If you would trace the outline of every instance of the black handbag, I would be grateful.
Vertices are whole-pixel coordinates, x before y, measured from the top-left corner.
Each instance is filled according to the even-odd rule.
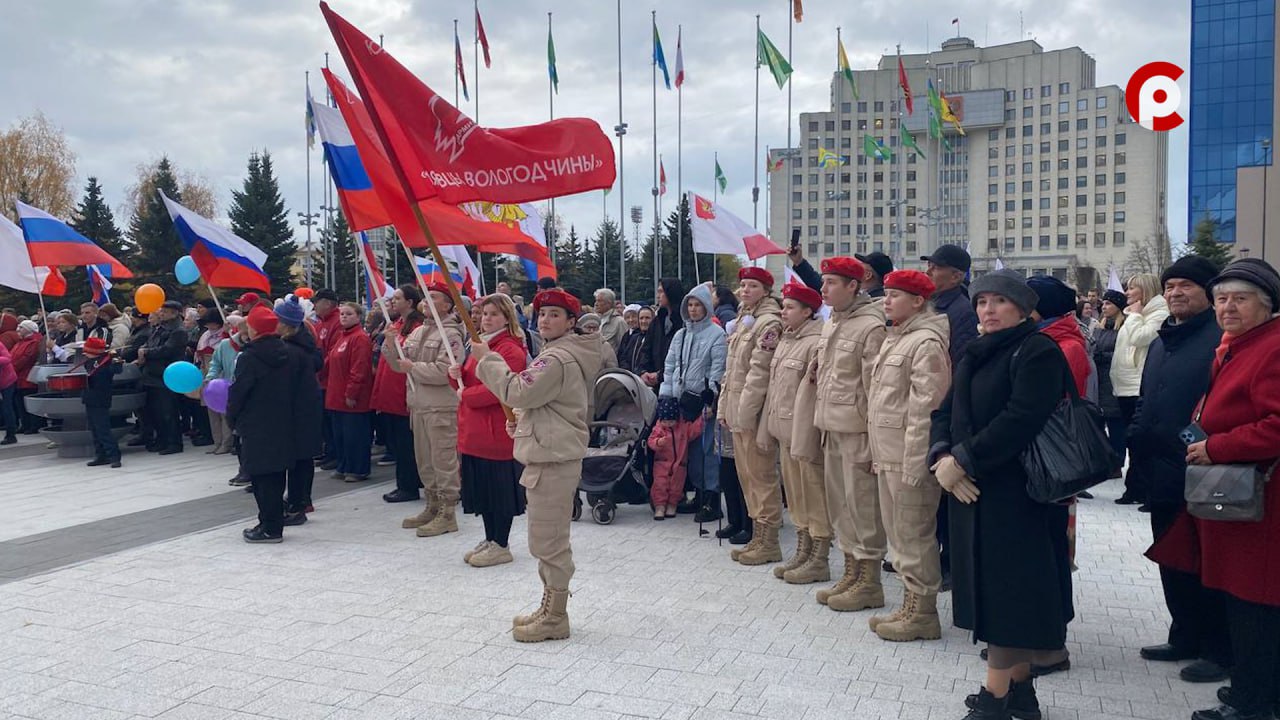
[[[705,407],[704,394],[685,390],[678,399],[681,417],[687,422],[693,422],[701,416]],[[684,355],[685,345],[688,339],[687,329],[682,337],[682,341],[678,356],[681,378],[684,378]]]
[[[1107,480],[1118,461],[1103,430],[1101,413],[1096,405],[1080,396],[1068,367],[1064,372],[1068,395],[1059,404],[1031,445],[1021,453],[1020,462],[1027,476],[1026,493],[1035,501],[1047,504],[1059,503]]]
[[[1278,459],[1265,472],[1259,464],[1231,464],[1187,465],[1184,481],[1184,496],[1188,511],[1192,516],[1209,520],[1245,522],[1258,522],[1263,519],[1265,510],[1264,499],[1265,486],[1271,474],[1280,463]],[[1207,390],[1194,417],[1194,421],[1198,426],[1208,394]]]

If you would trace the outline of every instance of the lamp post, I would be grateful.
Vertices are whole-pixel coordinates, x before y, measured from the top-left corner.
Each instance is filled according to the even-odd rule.
[[[312,230],[312,226],[316,225],[320,214],[318,213],[309,213],[297,212],[297,215],[300,219],[298,223],[306,228],[306,240],[304,252],[303,264],[304,274],[307,287],[311,287],[313,280]]]
[[[1261,145],[1264,154],[1263,163],[1263,192],[1262,217],[1261,259],[1266,262],[1267,237],[1267,220],[1268,192],[1267,185],[1268,181],[1269,169],[1271,162],[1270,156],[1272,143],[1271,138],[1262,138]]]
[[[333,289],[337,282],[337,278],[334,272],[334,264],[336,257],[336,249],[333,244],[335,239],[329,232],[326,239],[323,243],[323,248],[325,259],[325,287]],[[333,221],[332,214],[340,209],[327,205],[321,205],[317,207],[324,215],[324,225],[326,229],[331,228]]]

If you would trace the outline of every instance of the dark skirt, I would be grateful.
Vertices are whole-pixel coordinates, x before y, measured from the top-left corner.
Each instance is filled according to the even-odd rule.
[[[463,512],[469,514],[486,514],[514,516],[523,515],[526,505],[525,488],[518,482],[524,467],[516,460],[496,461],[460,454],[461,498]]]

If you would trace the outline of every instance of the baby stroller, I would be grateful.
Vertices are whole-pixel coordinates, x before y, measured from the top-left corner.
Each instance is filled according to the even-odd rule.
[[[572,519],[577,521],[582,515],[582,493],[586,494],[587,505],[596,524],[607,525],[613,521],[617,506],[623,504],[649,504],[649,493],[644,479],[647,454],[646,442],[656,413],[657,399],[653,392],[637,375],[622,369],[610,369],[601,374],[596,381],[593,391],[594,422],[590,423],[590,440],[583,464],[579,492],[575,497]]]

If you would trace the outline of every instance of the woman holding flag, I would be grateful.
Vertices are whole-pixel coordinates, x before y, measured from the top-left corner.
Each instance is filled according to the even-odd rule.
[[[396,475],[396,489],[383,495],[383,500],[390,503],[415,501],[419,499],[420,476],[416,463],[413,437],[407,400],[406,375],[397,367],[404,347],[411,334],[424,323],[425,318],[417,308],[421,300],[420,290],[412,284],[405,284],[395,291],[390,300],[390,313],[395,319],[388,327],[384,335],[380,357],[375,375],[373,395],[373,408],[381,414],[388,452],[395,461]]]

